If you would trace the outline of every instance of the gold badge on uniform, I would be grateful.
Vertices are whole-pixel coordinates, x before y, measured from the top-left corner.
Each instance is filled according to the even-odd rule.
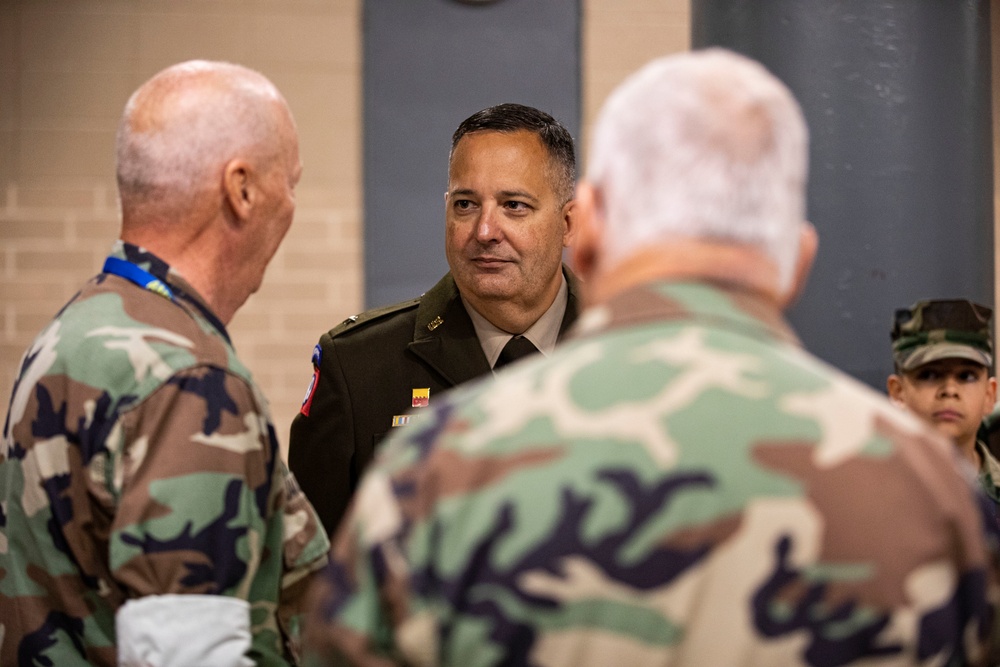
[[[427,407],[429,404],[429,388],[412,388],[412,394],[411,407]]]

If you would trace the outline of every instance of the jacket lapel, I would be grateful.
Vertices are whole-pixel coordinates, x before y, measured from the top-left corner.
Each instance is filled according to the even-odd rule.
[[[407,348],[454,386],[486,374],[491,370],[483,352],[473,324],[464,307],[450,272],[421,297],[416,316],[413,339]],[[563,269],[568,285],[567,304],[559,335],[561,341],[579,315],[580,305],[578,295],[580,282],[565,264]]]
[[[422,297],[417,311],[412,341],[407,348],[454,386],[490,372],[490,368],[481,347],[473,325],[463,305],[450,273],[448,273],[430,290]]]

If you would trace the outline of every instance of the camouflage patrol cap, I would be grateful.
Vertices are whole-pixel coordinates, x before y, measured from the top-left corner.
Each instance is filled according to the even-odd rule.
[[[991,308],[964,299],[932,300],[919,301],[909,308],[897,309],[891,335],[893,356],[897,369],[901,371],[908,371],[930,362],[942,359],[955,358],[967,359],[988,367],[992,367],[992,347],[990,330]]]

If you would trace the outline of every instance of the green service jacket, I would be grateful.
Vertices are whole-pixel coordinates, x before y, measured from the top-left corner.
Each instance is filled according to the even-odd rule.
[[[421,297],[354,316],[322,335],[313,355],[314,376],[300,412],[293,421],[290,434],[289,466],[329,532],[333,532],[343,515],[364,470],[374,456],[376,446],[396,424],[405,428],[406,416],[435,400],[443,391],[486,374],[491,370],[450,272]],[[559,334],[561,340],[579,313],[579,285],[569,268],[563,266],[568,285],[567,307]]]

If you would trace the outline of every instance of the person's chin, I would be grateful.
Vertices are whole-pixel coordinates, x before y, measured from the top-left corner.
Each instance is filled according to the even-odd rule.
[[[495,276],[479,276],[472,281],[472,291],[482,299],[498,300],[510,298],[513,290],[508,280]]]
[[[964,430],[962,425],[954,421],[947,421],[935,420],[934,425],[937,431],[953,439],[959,437]]]

